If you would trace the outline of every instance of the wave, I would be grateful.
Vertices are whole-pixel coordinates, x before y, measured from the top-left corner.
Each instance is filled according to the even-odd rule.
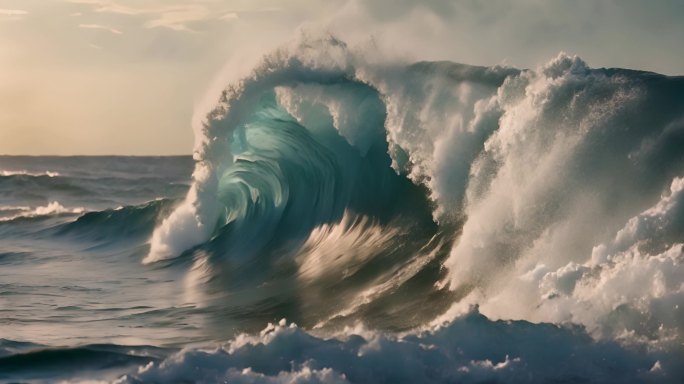
[[[132,249],[136,247],[145,247],[145,243],[151,234],[159,218],[168,215],[178,203],[177,199],[160,198],[138,205],[123,206],[101,210],[89,210],[83,207],[66,207],[59,202],[54,201],[44,206],[33,207],[25,206],[12,206],[0,207],[0,217],[1,233],[6,236],[56,240],[72,246],[79,244],[88,245],[90,250],[117,248]]]
[[[533,382],[621,382],[628,383],[675,382],[684,375],[680,362],[684,351],[674,354],[646,347],[626,347],[617,341],[593,339],[583,328],[571,325],[537,324],[525,321],[493,321],[481,314],[476,306],[431,331],[396,334],[370,330],[360,326],[344,329],[336,335],[323,335],[309,332],[284,319],[263,329],[255,334],[240,334],[221,346],[178,349],[103,344],[69,348],[55,348],[0,339],[0,380],[30,380],[34,382],[82,382],[95,378],[114,383],[156,383],[167,382],[212,383],[220,382],[243,383],[403,383],[428,382],[432,383]]]
[[[346,329],[343,337],[329,338],[313,335],[284,320],[276,324],[270,324],[257,335],[242,334],[220,348],[186,349],[160,362],[155,361],[122,378],[123,383],[181,382],[204,383],[224,382],[275,383],[297,382],[308,383],[406,383],[429,382],[433,383],[532,382],[658,382],[669,381],[682,374],[678,358],[660,353],[629,350],[612,341],[595,342],[583,329],[570,326],[562,327],[549,324],[535,324],[524,321],[491,321],[474,308],[449,324],[430,332],[401,336],[385,334],[360,328]]]
[[[29,343],[0,339],[0,380],[12,382],[14,380],[36,382],[68,382],[72,380],[80,383],[96,372],[100,379],[109,379],[114,380],[134,368],[154,362],[159,362],[174,350],[143,346],[122,346],[102,344],[68,348],[55,348]],[[90,372],[84,375],[84,371]]]
[[[97,211],[86,212],[73,221],[60,225],[54,229],[54,236],[68,236],[72,238],[81,239],[102,243],[129,243],[136,239],[148,239],[160,216],[168,215],[177,202],[172,199],[160,199],[133,206],[122,206],[112,209]]]
[[[146,264],[183,256],[193,262],[187,286],[194,296],[225,294],[211,304],[228,308],[266,308],[258,321],[281,313],[307,328],[340,329],[360,322],[370,327],[396,331],[434,327],[455,319],[474,304],[490,319],[518,319],[538,323],[581,325],[595,339],[635,348],[644,356],[651,356],[641,348],[665,351],[667,356],[681,356],[684,311],[684,226],[681,221],[684,167],[684,78],[638,71],[589,67],[581,58],[562,53],[534,71],[503,67],[478,67],[446,62],[407,63],[374,59],[372,54],[331,38],[309,39],[266,56],[260,66],[227,87],[216,106],[196,128],[195,169],[187,198],[153,230]],[[304,358],[297,370],[247,371],[248,375],[304,374],[345,380],[332,364],[307,365]],[[450,380],[471,369],[508,372],[518,361],[482,355],[461,371],[439,372]],[[662,368],[649,358],[629,366],[639,370],[634,377]],[[530,363],[548,379],[559,379],[541,363]],[[231,354],[201,355],[209,361],[232,359]],[[410,354],[431,349],[418,343]],[[306,346],[315,349],[321,340],[313,340]]]
[[[48,177],[52,178],[62,176],[59,172],[48,171],[42,172],[31,172],[24,170],[0,170],[0,177],[24,176],[35,177]]]
[[[4,217],[0,217],[0,222],[10,222],[18,220],[41,218],[46,218],[54,216],[79,215],[85,212],[85,208],[81,207],[69,208],[64,207],[59,201],[53,201],[44,206],[40,206],[32,208],[25,206],[14,206],[0,207],[0,214]],[[10,214],[7,216],[4,214]]]

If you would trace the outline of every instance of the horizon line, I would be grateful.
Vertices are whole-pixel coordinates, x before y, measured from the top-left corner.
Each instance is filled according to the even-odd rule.
[[[75,154],[71,155],[57,154],[38,154],[40,155],[32,154],[0,154],[0,157],[185,157],[187,156],[192,157],[194,153],[188,153],[184,154],[163,154],[157,155],[151,154],[147,155],[133,154]]]

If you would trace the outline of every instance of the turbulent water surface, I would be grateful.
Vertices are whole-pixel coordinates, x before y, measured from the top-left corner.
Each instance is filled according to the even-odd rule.
[[[333,38],[304,42],[268,55],[252,72],[230,83],[213,110],[197,126],[193,157],[0,157],[0,382],[115,381],[120,383],[213,382],[247,383],[588,382],[684,382],[684,78],[622,69],[593,69],[579,58],[561,54],[536,70],[470,66],[447,62],[402,63],[373,60]]]

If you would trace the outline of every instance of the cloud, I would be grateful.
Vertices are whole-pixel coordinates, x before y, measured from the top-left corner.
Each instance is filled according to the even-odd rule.
[[[211,14],[206,7],[199,5],[191,5],[187,6],[171,7],[160,10],[158,17],[145,23],[145,28],[154,28],[163,27],[177,31],[188,31],[193,32],[195,31],[186,24],[205,20],[209,18]]]
[[[94,5],[94,12],[105,13],[111,13],[129,15],[137,15],[149,13],[154,13],[155,11],[150,9],[130,7],[131,6],[122,5],[113,1],[105,0],[66,0],[70,3],[89,5]]]
[[[109,27],[97,24],[81,24],[80,23],[79,28],[88,29],[93,29],[104,30],[110,32],[110,33],[119,35],[123,34],[123,32],[114,28]]]
[[[187,24],[207,20],[214,18],[208,7],[204,5],[196,4],[174,5],[143,7],[139,8],[121,4],[117,2],[108,0],[67,0],[72,3],[90,5],[94,6],[94,11],[98,13],[106,13],[133,16],[147,16],[148,20],[144,23],[144,27],[149,29],[158,28],[166,28],[177,31],[197,32]],[[233,12],[225,14],[226,20],[237,18],[237,14]]]

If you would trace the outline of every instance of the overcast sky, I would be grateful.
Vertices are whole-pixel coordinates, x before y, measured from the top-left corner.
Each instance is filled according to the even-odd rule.
[[[445,59],[480,65],[506,64],[521,67],[536,67],[563,51],[579,55],[593,67],[623,67],[653,71],[674,75],[684,75],[684,0],[585,0],[579,1],[519,0],[431,0],[421,1],[395,0],[31,0],[0,0],[0,154],[131,154],[135,155],[190,154],[193,143],[191,114],[227,61],[274,48],[296,34],[299,28],[324,28],[345,37],[372,36],[381,44],[418,60]]]

